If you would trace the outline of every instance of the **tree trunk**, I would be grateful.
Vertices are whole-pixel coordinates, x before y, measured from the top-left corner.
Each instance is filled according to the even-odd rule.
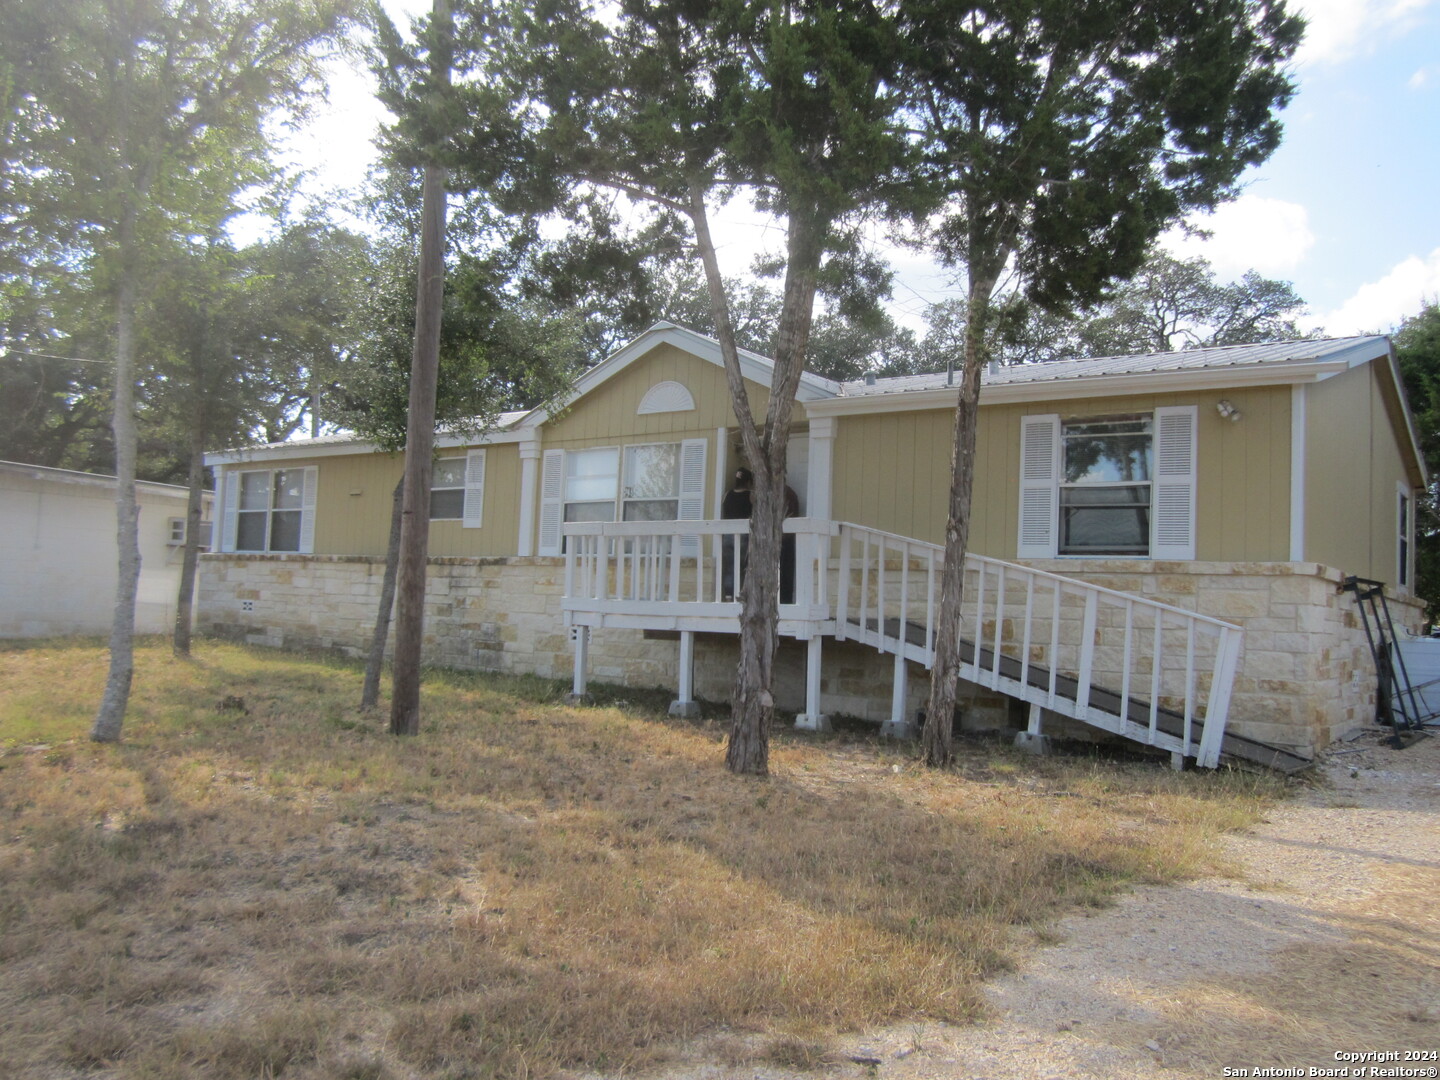
[[[203,498],[204,468],[203,457],[204,435],[203,412],[197,408],[192,419],[189,453],[188,487],[185,538],[182,560],[182,569],[172,639],[173,656],[186,658],[190,657],[193,619],[193,599],[197,573]]]
[[[404,478],[403,473],[394,490],[391,525],[387,548],[380,600],[367,661],[360,706],[362,710],[372,709],[377,705],[385,650],[395,600],[396,582],[402,531]]]
[[[134,410],[134,314],[136,290],[131,269],[126,264],[119,282],[116,313],[116,351],[112,424],[116,453],[116,498],[118,577],[109,646],[110,664],[102,699],[89,736],[95,742],[115,742],[119,741],[133,677],[133,646],[135,609],[140,563],[135,475],[136,471],[136,428]],[[127,252],[133,237],[134,215],[129,211],[120,239],[121,252]]]
[[[984,361],[984,336],[990,300],[997,279],[995,275],[972,276],[968,296],[964,363],[952,437],[951,480],[935,644],[935,658],[922,740],[924,759],[929,766],[943,766],[952,759],[952,731],[960,661],[959,645],[965,557],[967,552],[973,478],[980,379]]]
[[[809,336],[818,268],[826,224],[817,212],[792,207],[787,236],[787,270],[780,323],[777,333],[772,383],[763,435],[757,430],[739,366],[730,316],[701,191],[697,188],[691,191],[691,216],[711,298],[711,306],[745,454],[754,475],[746,576],[741,589],[740,654],[732,698],[732,722],[725,763],[733,773],[767,775],[769,734],[773,718],[772,671],[777,644],[780,565],[786,501],[785,473],[790,421]]]
[[[398,735],[418,735],[420,716],[420,676],[438,367],[444,284],[444,248],[446,213],[446,175],[440,164],[428,163],[423,171],[421,232],[416,305],[416,323],[409,398],[398,578],[390,731]],[[450,44],[453,40],[449,0],[433,0],[433,22],[439,34],[430,57],[431,74],[439,82],[449,83],[451,67]]]

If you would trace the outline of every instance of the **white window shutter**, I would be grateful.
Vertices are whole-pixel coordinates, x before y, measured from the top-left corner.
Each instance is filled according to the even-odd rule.
[[[221,528],[221,542],[220,549],[223,553],[236,551],[238,528],[239,472],[234,470],[223,470],[217,481],[217,488],[220,492],[221,504],[220,516]]]
[[[299,552],[307,554],[314,552],[316,508],[318,495],[318,467],[310,466],[303,469],[302,511],[299,544]]]
[[[462,520],[462,528],[482,528],[486,453],[484,449],[467,450],[464,480],[464,490]]]
[[[681,444],[680,461],[680,481],[677,519],[682,520],[702,520],[704,516],[705,474],[707,448],[707,440],[703,438],[683,440]],[[699,537],[695,534],[680,536],[680,552],[683,556],[694,557],[699,555]]]
[[[1058,542],[1058,491],[1060,468],[1060,420],[1057,414],[1022,417],[1019,507],[1019,533],[1017,558],[1052,558],[1056,555]]]
[[[1195,492],[1196,488],[1197,454],[1196,443],[1198,422],[1196,406],[1158,408],[1154,415],[1155,441],[1155,467],[1153,488],[1151,557],[1158,560],[1194,560],[1196,556]]]
[[[556,556],[561,555],[565,450],[548,450],[543,453],[542,468],[538,554],[544,556]]]

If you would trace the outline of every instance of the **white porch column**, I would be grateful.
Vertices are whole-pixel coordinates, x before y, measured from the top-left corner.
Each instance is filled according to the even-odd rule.
[[[680,631],[678,684],[677,700],[671,703],[668,715],[686,718],[699,717],[700,709],[693,696],[694,656],[694,631]]]
[[[519,450],[521,464],[519,522],[516,553],[521,556],[530,556],[534,554],[538,463],[541,451],[539,439],[528,439],[521,442]]]
[[[890,719],[882,725],[880,733],[882,737],[911,738],[915,733],[912,725],[906,715],[906,704],[908,685],[908,669],[906,660],[902,654],[896,653],[894,657],[894,673],[892,687],[892,702]]]
[[[831,495],[833,448],[837,422],[834,417],[817,417],[810,420],[809,464],[808,469],[808,505],[805,516],[828,521],[832,519],[832,500]]]
[[[820,711],[821,678],[822,664],[822,637],[818,633],[807,641],[806,680],[806,707],[804,713],[797,715],[795,722],[796,729],[821,732],[832,730],[829,718]]]

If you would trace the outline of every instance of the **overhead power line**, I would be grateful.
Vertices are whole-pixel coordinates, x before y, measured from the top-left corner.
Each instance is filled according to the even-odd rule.
[[[12,356],[42,358],[84,363],[107,365],[113,365],[114,360],[81,358],[24,350],[10,349],[0,353],[0,359],[7,359]]]

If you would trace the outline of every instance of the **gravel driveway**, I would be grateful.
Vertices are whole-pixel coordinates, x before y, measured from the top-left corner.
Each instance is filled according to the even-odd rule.
[[[1317,770],[1317,783],[1300,798],[1277,807],[1260,826],[1225,840],[1237,867],[1236,878],[1200,880],[1183,886],[1138,888],[1108,910],[1068,918],[1057,927],[1059,943],[1030,951],[1017,972],[991,985],[992,1021],[978,1026],[909,1025],[842,1040],[831,1063],[804,1075],[756,1065],[719,1065],[699,1048],[693,1062],[665,1070],[671,1080],[781,1080],[801,1076],[1010,1080],[1172,1078],[1183,1080],[1243,1075],[1434,1075],[1440,1060],[1380,1061],[1378,1067],[1419,1069],[1413,1073],[1358,1073],[1350,1055],[1440,1051],[1440,738],[1427,738],[1399,752],[1382,743],[1388,731],[1376,729],[1331,750]]]

